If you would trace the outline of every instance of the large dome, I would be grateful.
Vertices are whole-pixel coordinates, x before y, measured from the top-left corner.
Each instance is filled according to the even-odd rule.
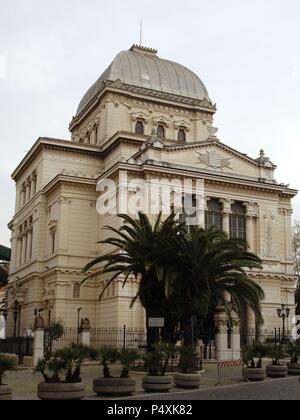
[[[197,75],[185,67],[177,63],[159,58],[156,50],[146,48],[137,46],[133,46],[130,50],[119,53],[111,64],[105,71],[91,88],[86,93],[81,101],[77,110],[77,115],[83,111],[86,106],[102,87],[104,82],[110,81],[113,82],[120,80],[123,84],[149,89],[158,92],[162,92],[179,96],[195,100],[210,100],[207,89],[204,84]]]

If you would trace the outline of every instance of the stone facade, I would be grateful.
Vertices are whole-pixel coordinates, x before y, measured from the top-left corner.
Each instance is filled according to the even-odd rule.
[[[264,270],[249,275],[265,289],[266,297],[263,306],[266,330],[282,326],[275,310],[284,302],[294,311],[294,279],[291,239],[291,200],[297,192],[275,181],[274,174],[276,168],[262,151],[258,159],[253,159],[220,142],[213,127],[213,117],[217,109],[208,97],[197,98],[191,93],[184,95],[166,88],[157,91],[127,80],[104,80],[70,123],[71,141],[47,138],[39,138],[12,175],[16,185],[16,209],[14,217],[10,223],[12,255],[8,293],[8,335],[12,335],[16,321],[18,334],[22,335],[33,326],[35,308],[44,308],[44,321],[62,320],[66,326],[77,326],[77,309],[82,307],[82,316],[89,319],[92,327],[114,327],[145,328],[145,315],[139,303],[130,310],[130,303],[137,290],[137,280],[130,280],[126,287],[122,289],[122,279],[118,279],[108,288],[100,304],[98,298],[108,277],[102,276],[81,286],[84,275],[81,269],[94,257],[110,251],[96,243],[107,236],[104,226],[117,226],[120,222],[115,215],[99,215],[95,209],[99,194],[96,190],[97,182],[108,177],[119,180],[121,172],[126,172],[130,178],[145,180],[156,177],[171,181],[175,179],[203,179],[206,203],[213,199],[220,204],[223,229],[230,234],[230,220],[234,203],[240,203],[244,209],[246,239],[251,250],[261,256],[264,261]],[[255,329],[254,316],[246,307],[242,325],[248,329]],[[134,54],[153,54],[153,60],[158,60],[154,51],[136,47]],[[164,132],[164,139],[157,139],[154,133]],[[13,311],[18,315],[14,322]]]

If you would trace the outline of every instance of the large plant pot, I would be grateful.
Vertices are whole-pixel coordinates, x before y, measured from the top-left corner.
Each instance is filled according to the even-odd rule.
[[[125,396],[130,395],[134,393],[136,389],[136,381],[131,378],[98,378],[94,380],[93,385],[94,392],[99,396]]]
[[[256,382],[263,381],[266,377],[266,372],[265,368],[244,368],[243,371],[243,378],[244,378],[251,382]]]
[[[196,389],[200,387],[201,377],[201,375],[197,373],[192,374],[188,374],[178,373],[174,375],[174,383],[176,387],[186,389]]]
[[[12,400],[12,388],[10,386],[6,385],[1,385],[0,388],[0,401],[3,400]]]
[[[38,398],[41,400],[58,400],[56,401],[65,400],[69,401],[72,400],[82,400],[85,396],[85,388],[84,384],[80,383],[71,383],[73,384],[65,383],[40,383],[38,386]]]
[[[287,365],[278,365],[280,366],[274,365],[270,365],[266,367],[267,376],[271,378],[285,378],[288,374],[288,369]]]
[[[143,378],[143,389],[148,392],[168,392],[171,390],[173,381],[172,377],[168,376],[147,376]]]
[[[288,369],[288,374],[294,376],[300,376],[300,363],[294,364],[296,363],[290,363],[287,365]]]

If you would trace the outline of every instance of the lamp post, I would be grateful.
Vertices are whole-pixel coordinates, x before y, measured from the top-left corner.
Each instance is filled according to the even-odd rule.
[[[290,312],[290,310],[287,306],[283,304],[282,306],[281,304],[281,308],[277,309],[277,313],[279,318],[282,319],[283,324],[282,341],[284,344],[285,340],[285,321],[289,318],[291,310]]]
[[[13,312],[14,329],[14,338],[16,338],[17,334],[17,323],[19,312],[19,306],[16,302],[14,305]]]
[[[77,344],[79,344],[80,327],[80,314],[82,310],[81,306],[80,309],[79,307],[77,311],[78,313],[78,317],[77,332]]]

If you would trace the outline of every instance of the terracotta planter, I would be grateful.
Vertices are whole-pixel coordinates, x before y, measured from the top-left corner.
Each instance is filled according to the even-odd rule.
[[[266,377],[266,372],[265,368],[244,368],[243,371],[243,377],[251,382],[256,382],[263,381]]]
[[[12,388],[10,386],[6,385],[1,385],[0,388],[0,401],[3,400],[12,400]]]
[[[288,369],[287,365],[280,365],[278,366],[274,365],[270,365],[266,367],[267,376],[271,378],[285,378],[288,374]]]
[[[186,389],[196,389],[200,387],[201,375],[196,373],[192,374],[188,374],[178,373],[174,375],[174,382],[176,387]]]
[[[290,363],[287,365],[288,369],[288,374],[294,376],[300,376],[300,363],[294,364],[296,363]]]
[[[126,396],[130,395],[134,393],[136,389],[136,381],[131,378],[96,378],[93,383],[93,389],[95,393],[99,396]]]
[[[172,377],[168,376],[147,376],[143,378],[143,387],[145,391],[150,392],[168,392],[171,390],[173,381]]]
[[[71,383],[73,384],[65,383],[40,383],[38,386],[38,398],[41,400],[58,400],[56,401],[64,400],[68,401],[73,400],[82,400],[85,396],[85,388],[84,384],[80,383]]]

